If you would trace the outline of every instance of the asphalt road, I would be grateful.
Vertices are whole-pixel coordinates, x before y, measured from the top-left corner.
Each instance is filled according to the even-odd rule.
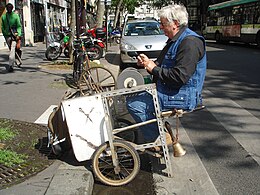
[[[238,44],[220,45],[213,42],[208,42],[207,46],[208,67],[205,81],[204,94],[206,109],[202,111],[198,114],[194,113],[182,119],[182,123],[199,156],[219,194],[260,194],[260,166],[260,101],[259,97],[260,93],[260,79],[259,75],[260,69],[260,50],[253,46],[249,46]]]

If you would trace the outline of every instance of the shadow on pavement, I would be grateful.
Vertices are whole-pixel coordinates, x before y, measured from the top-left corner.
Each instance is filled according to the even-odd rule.
[[[115,53],[107,53],[105,56],[105,61],[106,59],[109,64],[118,65],[120,64],[120,58],[119,54]],[[116,61],[115,59],[116,57]]]

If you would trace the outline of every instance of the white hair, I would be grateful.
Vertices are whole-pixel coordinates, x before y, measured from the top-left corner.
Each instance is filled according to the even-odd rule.
[[[173,4],[162,8],[158,13],[159,17],[166,18],[169,22],[172,21],[176,20],[182,26],[186,26],[188,23],[188,14],[187,10],[185,6],[181,4]]]

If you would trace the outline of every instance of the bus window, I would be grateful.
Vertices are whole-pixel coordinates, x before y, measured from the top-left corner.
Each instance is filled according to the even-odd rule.
[[[217,21],[217,25],[224,25],[226,23],[226,19],[223,15],[223,17],[219,17]]]
[[[232,11],[233,15],[233,19],[232,24],[241,24],[241,8],[239,7],[234,7],[234,9]]]
[[[205,31],[205,37],[208,39],[213,39],[219,42],[227,42],[231,41],[249,43],[256,43],[260,47],[260,0],[230,0],[215,4],[209,6],[208,10],[207,25]]]
[[[256,19],[255,23],[260,24],[260,3],[258,3],[256,7],[256,11],[255,12],[256,14],[255,21]]]
[[[217,14],[215,11],[211,11],[209,14],[207,21],[207,25],[209,26],[213,26],[217,25],[218,12]]]
[[[251,24],[255,21],[253,21],[254,17],[255,9],[254,11],[254,7],[251,3],[250,5],[245,5],[244,8],[244,13],[243,15],[244,19],[243,21],[245,21],[242,23],[247,24]]]

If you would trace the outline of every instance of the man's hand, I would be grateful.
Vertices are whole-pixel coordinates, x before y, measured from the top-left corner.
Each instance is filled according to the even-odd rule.
[[[22,38],[20,36],[16,36],[16,41],[20,40]]]
[[[151,73],[153,69],[156,65],[153,61],[148,58],[145,54],[140,54],[137,58],[138,62],[137,63],[138,65],[144,67],[147,71]]]
[[[15,33],[14,34],[16,41],[17,41],[21,39],[20,35],[19,37],[17,32]]]

